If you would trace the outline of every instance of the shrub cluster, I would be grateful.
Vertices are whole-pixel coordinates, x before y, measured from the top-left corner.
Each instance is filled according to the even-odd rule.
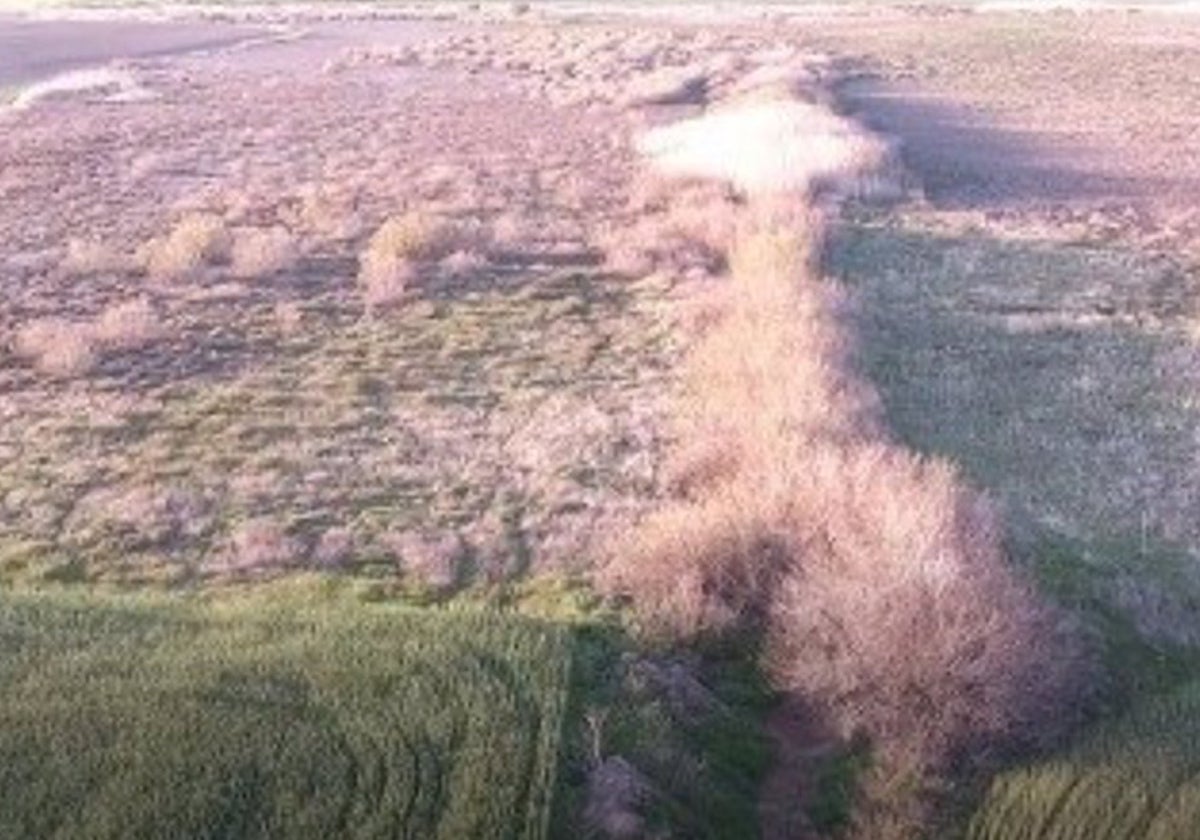
[[[670,638],[694,638],[734,632],[762,634],[767,671],[779,689],[796,694],[842,737],[868,736],[876,759],[862,812],[861,837],[907,836],[919,819],[921,796],[896,795],[898,788],[915,792],[959,761],[981,759],[996,745],[1047,740],[1073,719],[1089,677],[1090,657],[1066,614],[1041,599],[1006,559],[993,505],[962,481],[950,463],[909,452],[888,436],[875,390],[856,374],[846,293],[816,270],[821,225],[813,213],[749,206],[729,257],[730,276],[688,357],[678,414],[680,447],[672,470],[675,499],[618,546],[601,579],[631,600],[649,631]]]
[[[17,330],[11,346],[15,354],[46,375],[65,378],[84,374],[90,370],[104,351],[129,351],[138,349],[158,339],[162,333],[158,316],[153,306],[143,297],[110,305],[92,320],[75,320],[53,317],[32,320]]]

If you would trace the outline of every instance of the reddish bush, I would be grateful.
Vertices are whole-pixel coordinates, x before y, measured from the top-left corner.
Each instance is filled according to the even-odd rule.
[[[601,581],[632,600],[647,630],[672,637],[693,637],[743,630],[765,633],[767,671],[780,689],[797,693],[845,737],[866,734],[874,744],[878,782],[908,778],[907,793],[877,785],[870,793],[861,836],[906,836],[921,810],[920,781],[1000,740],[1041,741],[1072,721],[1091,663],[1067,617],[1039,597],[1006,562],[993,509],[982,496],[965,486],[946,462],[917,457],[892,442],[883,424],[876,392],[856,374],[843,292],[815,276],[812,238],[820,227],[772,210],[753,216],[732,248],[728,292],[687,359],[678,416],[681,447],[673,469],[680,501],[649,519],[618,547]]]

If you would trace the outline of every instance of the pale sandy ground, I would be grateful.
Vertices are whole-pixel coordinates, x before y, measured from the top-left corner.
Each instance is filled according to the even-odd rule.
[[[158,57],[198,50],[209,50],[261,35],[264,30],[240,25],[224,25],[202,22],[141,22],[133,20],[99,21],[33,21],[0,11],[0,88],[21,85],[47,78],[58,73],[104,64],[115,59],[132,59]]]

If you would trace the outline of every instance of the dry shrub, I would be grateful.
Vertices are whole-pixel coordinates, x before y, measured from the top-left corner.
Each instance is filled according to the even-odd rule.
[[[802,692],[846,738],[859,731],[870,734],[884,765],[938,771],[965,751],[1001,741],[1038,742],[1072,719],[1085,659],[1066,616],[1040,600],[1003,557],[995,514],[985,499],[965,487],[946,462],[921,459],[892,445],[875,443],[851,448],[820,447],[806,461],[807,475],[796,483],[784,516],[789,532],[799,536],[796,557],[773,600],[769,635],[771,670],[779,685]]]
[[[622,542],[614,559],[600,574],[600,581],[606,588],[629,595],[642,618],[643,628],[656,636],[671,638],[694,638],[730,632],[764,617],[763,607],[787,560],[786,535],[764,518],[754,494],[745,492],[743,487],[730,487],[723,493],[659,511],[641,523],[632,538]]]
[[[803,214],[767,204],[751,208],[730,255],[731,276],[722,306],[688,356],[678,417],[681,451],[674,467],[679,503],[647,519],[617,550],[600,580],[631,599],[648,630],[670,637],[692,637],[741,631],[765,634],[768,671],[780,689],[797,693],[841,735],[867,734],[875,745],[876,769],[859,836],[875,838],[910,834],[923,810],[921,784],[960,758],[978,759],[997,741],[1041,741],[1073,722],[1091,661],[1064,615],[1040,599],[1005,560],[993,509],[943,462],[919,458],[891,442],[881,418],[878,396],[855,372],[854,347],[844,321],[848,300],[835,284],[817,280],[815,245],[822,226]],[[903,777],[911,781],[904,794],[884,783]]]
[[[628,275],[642,275],[659,270],[681,275],[690,273],[713,274],[723,269],[735,232],[739,209],[737,198],[726,188],[714,184],[692,183],[677,186],[669,203],[655,204],[653,199],[647,198],[648,205],[637,213],[637,220],[632,224],[614,227],[601,236],[601,245],[605,252],[607,265],[611,270]]]
[[[45,318],[33,321],[21,327],[16,333],[12,349],[16,355],[30,363],[39,371],[48,375],[60,377],[69,377],[87,372],[96,362],[91,325],[87,323],[57,318]]]
[[[402,300],[406,291],[416,276],[416,269],[411,261],[398,256],[375,252],[369,250],[360,257],[360,265],[358,280],[365,306],[369,312],[392,305]]]
[[[796,219],[782,232],[756,232],[743,235],[730,257],[734,274],[721,301],[726,308],[691,353],[684,373],[685,393],[677,412],[680,437],[686,442],[671,468],[681,488],[737,470],[754,476],[777,471],[780,460],[792,457],[793,449],[804,454],[813,443],[847,444],[884,435],[876,392],[854,374],[854,352],[843,322],[850,305],[836,285],[817,282],[810,275],[814,257],[807,241],[817,226]]]
[[[387,220],[373,235],[368,246],[368,253],[378,256],[412,260],[435,259],[450,252],[457,242],[454,229],[446,220],[426,213],[411,212]]]
[[[91,239],[72,239],[68,241],[66,254],[60,266],[63,271],[70,275],[82,275],[126,272],[133,267],[133,260],[106,243]]]
[[[144,297],[111,305],[100,314],[92,325],[92,334],[97,344],[105,349],[124,350],[131,350],[140,348],[155,340],[161,333],[158,317],[152,305]]]
[[[232,241],[224,219],[216,214],[196,212],[184,216],[166,236],[153,239],[143,245],[138,254],[138,260],[152,277],[160,279],[174,279],[186,277],[195,273],[207,265],[223,262],[228,259]]]
[[[271,519],[259,518],[242,523],[231,533],[227,549],[227,565],[229,569],[241,572],[251,572],[293,565],[300,559],[301,547],[297,540],[291,537],[282,525]]]
[[[59,318],[43,318],[28,323],[17,331],[12,349],[16,355],[30,363],[40,372],[53,376],[67,377],[85,373],[95,365],[100,350],[130,350],[139,348],[156,339],[161,333],[157,316],[147,299],[139,298],[111,305],[101,312],[94,321],[75,321]]]
[[[266,228],[242,228],[233,232],[230,254],[230,270],[233,277],[250,278],[273,275],[292,267],[298,258],[298,250],[295,239],[289,231],[282,227]]]
[[[358,212],[359,199],[355,190],[341,185],[306,185],[297,192],[297,201],[283,204],[279,209],[280,219],[295,231],[303,232],[320,240],[339,242],[354,238],[362,233]]]
[[[361,254],[358,281],[368,310],[390,305],[399,301],[416,275],[418,263],[437,260],[453,252],[461,241],[454,226],[445,220],[423,213],[412,212],[387,220],[371,238],[365,251]]]

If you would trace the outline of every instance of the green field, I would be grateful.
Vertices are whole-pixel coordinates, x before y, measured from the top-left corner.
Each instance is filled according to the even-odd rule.
[[[303,576],[270,584],[185,595],[96,593],[79,587],[0,590],[0,838],[24,840],[226,838],[538,838],[567,836],[583,827],[596,764],[614,756],[633,762],[646,789],[638,804],[646,830],[664,835],[725,840],[757,837],[756,794],[768,757],[761,721],[770,697],[745,660],[718,662],[682,679],[671,656],[637,647],[579,585],[545,579],[490,592],[472,592],[434,607],[387,599],[363,582],[329,576]]]
[[[1099,840],[1103,838],[1138,838],[1142,840],[1191,840],[1200,836],[1200,683],[1193,683],[1180,691],[1145,705],[1124,719],[1104,729],[1065,756],[1001,776],[992,784],[983,806],[970,827],[969,840],[1014,840],[1022,837],[1043,840]]]
[[[358,605],[351,609],[284,598],[221,605],[120,599],[103,601],[79,595],[4,595],[0,596],[0,829],[0,838],[40,838],[536,838],[547,837],[570,682],[571,636],[563,627],[495,615]]]

